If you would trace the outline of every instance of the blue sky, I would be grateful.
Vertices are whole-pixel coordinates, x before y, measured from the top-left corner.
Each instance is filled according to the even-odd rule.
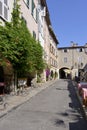
[[[50,18],[53,30],[54,30],[55,35],[56,35],[59,42],[59,43],[58,47],[62,47],[71,46],[71,41],[73,41],[73,42],[78,44],[79,45],[85,45],[86,42],[87,44],[87,0],[46,0],[48,8],[50,14]]]

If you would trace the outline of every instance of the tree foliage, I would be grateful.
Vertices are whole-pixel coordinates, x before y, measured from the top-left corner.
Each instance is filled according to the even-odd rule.
[[[0,61],[2,58],[2,56],[8,59],[11,63],[14,69],[15,70],[19,73],[23,74],[27,72],[27,73],[29,72],[30,73],[38,71],[39,73],[44,67],[44,62],[42,56],[43,58],[43,50],[40,44],[33,38],[28,29],[24,21],[20,17],[20,4],[19,6],[16,0],[15,7],[13,10],[12,17],[12,21],[10,23],[6,22],[5,26],[0,26]]]

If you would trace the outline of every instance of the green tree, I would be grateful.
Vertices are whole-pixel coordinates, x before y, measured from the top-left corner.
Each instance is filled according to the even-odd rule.
[[[0,59],[2,59],[2,55],[9,60],[12,64],[13,68],[15,72],[21,75],[28,73],[39,72],[43,70],[44,66],[44,62],[42,57],[43,55],[43,50],[40,44],[33,38],[28,29],[25,23],[20,17],[20,5],[18,5],[18,1],[20,0],[17,0],[15,4],[15,9],[14,7],[12,15],[12,19],[11,23],[6,22],[6,25],[4,27],[0,26],[0,55]]]

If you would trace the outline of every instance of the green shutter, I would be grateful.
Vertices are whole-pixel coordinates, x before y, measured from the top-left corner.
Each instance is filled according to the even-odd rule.
[[[39,18],[38,14],[38,10],[36,8],[36,22],[38,22],[38,16]]]
[[[34,0],[32,0],[32,14],[33,16],[33,12],[35,7]]]
[[[29,0],[27,0],[27,5],[29,8]]]

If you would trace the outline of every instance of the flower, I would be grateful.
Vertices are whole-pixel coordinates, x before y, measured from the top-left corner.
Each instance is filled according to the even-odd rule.
[[[47,78],[50,74],[50,70],[48,68],[46,71],[46,76]]]

